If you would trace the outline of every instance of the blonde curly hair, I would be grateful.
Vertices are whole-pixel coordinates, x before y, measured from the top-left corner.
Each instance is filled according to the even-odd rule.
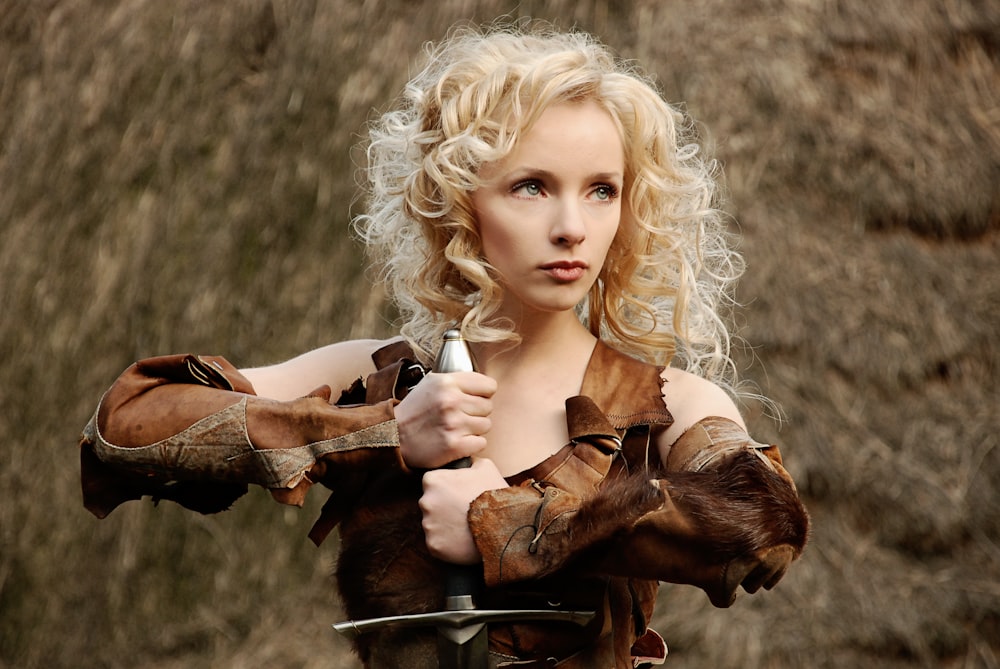
[[[606,110],[619,128],[626,160],[621,224],[600,276],[577,313],[593,334],[648,362],[680,366],[733,390],[737,376],[730,354],[730,333],[720,311],[731,306],[731,287],[743,268],[742,257],[730,246],[723,216],[717,205],[716,164],[702,156],[690,121],[681,111],[664,101],[650,81],[586,33],[560,32],[547,25],[526,24],[456,29],[442,43],[427,48],[428,63],[407,85],[396,108],[382,115],[370,128],[367,212],[354,221],[401,314],[401,333],[424,359],[430,359],[444,330],[459,323],[468,341],[518,340],[508,325],[495,317],[503,293],[497,275],[484,259],[470,194],[479,186],[479,167],[505,157],[546,108],[559,102],[594,101]]]

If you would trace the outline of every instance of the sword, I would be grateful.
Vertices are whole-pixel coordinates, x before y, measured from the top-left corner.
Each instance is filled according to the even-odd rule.
[[[477,565],[447,565],[445,580],[445,609],[439,612],[390,616],[333,624],[334,630],[350,638],[386,627],[435,627],[438,632],[438,647],[439,665],[442,669],[489,669],[489,658],[487,624],[493,622],[536,621],[559,621],[570,622],[583,626],[594,618],[595,612],[555,610],[476,609],[474,598],[479,589],[480,580]],[[444,341],[434,366],[434,372],[476,371],[475,362],[465,341],[456,329],[445,331]],[[453,469],[471,467],[471,458],[466,457],[444,466]]]
[[[581,626],[588,624],[595,616],[594,611],[494,609],[477,609],[472,605],[471,596],[468,601],[459,604],[468,604],[468,608],[420,614],[407,614],[336,623],[332,625],[333,629],[347,638],[353,638],[362,634],[388,628],[435,627],[438,632],[439,666],[443,668],[472,669],[487,669],[489,665],[486,624],[496,622],[558,621],[574,623]]]

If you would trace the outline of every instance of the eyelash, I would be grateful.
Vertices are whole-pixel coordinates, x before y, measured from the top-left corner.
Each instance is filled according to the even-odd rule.
[[[619,189],[615,186],[611,184],[599,184],[590,192],[595,193],[598,191],[603,190],[607,192],[607,198],[598,201],[605,202],[610,202],[617,198],[619,194]],[[535,186],[539,191],[539,195],[543,189],[542,185],[536,180],[532,179],[516,183],[510,191],[515,194],[522,189],[531,186]],[[533,194],[531,197],[535,197]]]
[[[601,184],[596,187],[593,192],[596,192],[603,189],[607,191],[607,197],[604,201],[613,201],[618,197],[619,193],[619,189],[611,184]]]
[[[543,190],[541,185],[538,181],[533,179],[529,179],[517,183],[512,187],[511,192],[516,195],[522,189],[530,186],[534,186],[539,190],[539,194]]]

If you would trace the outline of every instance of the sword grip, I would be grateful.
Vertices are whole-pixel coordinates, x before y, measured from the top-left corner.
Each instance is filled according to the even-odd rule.
[[[457,329],[451,329],[445,332],[443,342],[432,370],[438,373],[449,373],[463,371],[477,371],[475,361],[467,344]],[[472,464],[471,457],[463,457],[442,466],[443,469],[455,469],[470,468]]]
[[[466,565],[446,564],[444,588],[447,610],[465,610],[474,608],[474,598],[479,594],[481,579],[479,565]],[[476,364],[468,345],[457,329],[450,329],[444,333],[442,345],[433,368],[435,372],[444,373],[463,371],[476,371]],[[471,457],[462,457],[441,467],[447,469],[459,469],[472,467]]]
[[[473,608],[473,603],[466,598],[474,599],[479,594],[481,579],[479,565],[470,565],[448,564],[446,568],[444,588],[447,610],[461,610]],[[453,469],[471,468],[472,461],[470,457],[464,457],[447,464],[442,468]]]
[[[449,565],[446,573],[444,586],[447,610],[462,610],[474,607],[470,605],[454,603],[458,599],[471,598],[473,602],[478,594],[480,583],[480,571],[478,565]]]
[[[470,468],[472,464],[472,458],[467,456],[456,460],[446,464],[441,467],[443,469],[457,469]]]

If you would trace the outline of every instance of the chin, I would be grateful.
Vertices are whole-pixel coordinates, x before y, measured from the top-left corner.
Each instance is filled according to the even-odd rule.
[[[583,298],[573,301],[569,300],[563,301],[554,301],[542,303],[529,304],[525,304],[525,307],[543,313],[560,313],[568,311],[575,311],[577,307]]]
[[[507,313],[522,313],[526,312],[549,313],[558,313],[568,311],[575,311],[580,302],[586,298],[588,291],[583,289],[582,285],[570,284],[563,284],[540,290],[520,293],[508,292],[510,298],[509,307],[501,310]]]

